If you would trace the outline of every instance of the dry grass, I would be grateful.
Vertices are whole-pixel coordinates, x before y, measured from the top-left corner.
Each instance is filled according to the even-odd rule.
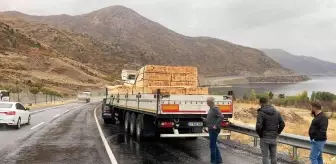
[[[80,88],[94,88],[98,86],[103,86],[110,82],[106,80],[105,70],[114,69],[110,64],[117,61],[105,60],[104,57],[113,54],[107,45],[98,43],[94,38],[51,27],[47,25],[31,23],[16,19],[8,19],[0,15],[0,36],[4,41],[0,43],[0,76],[5,78],[0,78],[0,83],[11,84],[17,81],[22,85],[26,85],[26,81],[39,82],[43,81],[48,88],[62,87],[73,91]],[[54,36],[61,40],[54,40],[52,36]],[[81,61],[84,59],[88,59],[88,61]],[[118,65],[118,69],[122,68]]]
[[[48,102],[50,103],[42,103],[32,104],[32,106],[28,106],[28,104],[27,104],[24,106],[30,108],[31,111],[37,110],[43,108],[51,107],[61,105],[70,103],[78,101],[75,99],[69,99],[71,100],[57,101],[52,103]]]
[[[312,118],[310,115],[310,111],[303,109],[293,108],[289,108],[277,107],[277,109],[283,116],[286,122],[286,126],[284,130],[285,133],[289,133],[299,135],[305,136],[309,136],[308,131]],[[256,121],[256,110],[258,109],[258,105],[250,104],[245,104],[235,103],[235,115],[231,122],[237,123],[241,123],[248,124],[254,126]],[[329,119],[328,135],[328,141],[336,141],[336,127],[331,125],[336,125],[336,119]],[[251,137],[244,135],[236,133],[232,133],[232,140],[238,140],[242,143],[251,144],[252,140]],[[309,151],[300,149],[299,154],[300,158],[304,159],[308,159]],[[291,147],[286,145],[280,145],[278,149],[283,152],[287,152],[291,155],[290,153]],[[324,155],[325,162],[328,164],[331,164],[333,156],[328,155]],[[336,163],[335,159],[333,162]]]

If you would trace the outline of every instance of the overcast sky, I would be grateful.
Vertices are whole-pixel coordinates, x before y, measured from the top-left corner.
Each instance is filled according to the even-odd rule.
[[[150,19],[160,23],[177,32],[191,36],[209,36],[218,38],[242,45],[258,48],[278,48],[283,49],[297,55],[301,55],[312,56],[331,61],[336,62],[336,0],[0,0],[0,11],[11,10],[16,10],[25,13],[35,15],[48,15],[63,14],[76,15],[89,12],[112,5],[123,5],[131,8]]]

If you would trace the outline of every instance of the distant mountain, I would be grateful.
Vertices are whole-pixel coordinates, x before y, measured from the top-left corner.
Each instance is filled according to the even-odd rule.
[[[50,25],[97,38],[97,44],[111,47],[110,50],[101,52],[110,52],[110,55],[102,55],[97,51],[93,51],[90,58],[94,58],[98,61],[106,61],[98,64],[91,60],[86,60],[90,65],[94,65],[99,71],[114,73],[118,72],[123,68],[138,68],[143,65],[148,64],[181,65],[186,65],[197,66],[201,74],[208,76],[239,75],[277,75],[292,74],[293,72],[283,67],[259,50],[234,44],[223,40],[206,37],[190,37],[179,34],[165,27],[142,16],[131,9],[121,6],[112,6],[96,11],[87,14],[75,16],[64,15],[48,16],[35,16],[27,15],[17,12],[5,12],[1,14],[9,16],[19,17],[27,20]],[[81,54],[82,51],[90,52],[91,49],[80,43],[85,40],[74,37],[73,41],[83,46],[77,47],[79,54],[74,56],[66,52],[65,48],[58,48],[60,52],[73,56],[73,59],[86,59],[85,56],[81,56],[89,53]],[[55,40],[48,40],[49,36],[46,31],[43,36],[34,36],[50,42],[54,42],[58,40],[57,36],[50,36]],[[117,58],[118,60],[109,63],[107,62]],[[60,39],[57,44],[63,43]],[[38,30],[44,30],[39,27]],[[110,72],[114,69],[116,71]]]
[[[298,56],[291,54],[290,53],[280,49],[262,49],[263,52],[274,60],[276,61],[286,68],[290,69],[300,74],[331,74],[335,75],[336,73],[336,63],[334,63],[318,59],[319,58],[304,56]]]

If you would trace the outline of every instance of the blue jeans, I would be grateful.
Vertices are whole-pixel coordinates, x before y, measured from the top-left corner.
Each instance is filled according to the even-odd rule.
[[[311,164],[323,164],[323,159],[322,155],[324,147],[326,143],[326,141],[311,141],[311,151],[310,156]]]
[[[218,148],[217,143],[218,133],[219,135],[220,130],[215,130],[211,129],[209,130],[210,144],[211,160],[211,164],[218,164],[222,163],[222,159],[221,154]]]

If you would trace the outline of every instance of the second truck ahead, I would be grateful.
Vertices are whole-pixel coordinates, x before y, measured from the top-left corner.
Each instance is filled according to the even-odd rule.
[[[91,92],[89,91],[84,91],[80,93],[79,92],[77,99],[78,97],[78,101],[80,102],[84,102],[89,103],[91,99]]]
[[[223,129],[219,135],[231,135],[224,128],[229,126],[229,118],[232,118],[233,114],[233,102],[231,96],[221,95],[201,95],[197,94],[193,95],[179,94],[171,94],[163,93],[161,89],[157,89],[156,93],[142,93],[138,92],[132,94],[132,92],[126,93],[109,93],[107,97],[103,100],[102,115],[105,124],[115,124],[117,120],[124,125],[125,132],[131,135],[135,135],[139,139],[145,137],[156,136],[164,138],[184,138],[195,139],[202,136],[208,136],[206,125],[203,120],[206,116],[209,109],[206,103],[206,99],[211,96],[215,98],[215,102],[226,119],[221,124]]]
[[[10,100],[10,92],[6,90],[0,90],[0,101],[5,101],[9,102]]]

